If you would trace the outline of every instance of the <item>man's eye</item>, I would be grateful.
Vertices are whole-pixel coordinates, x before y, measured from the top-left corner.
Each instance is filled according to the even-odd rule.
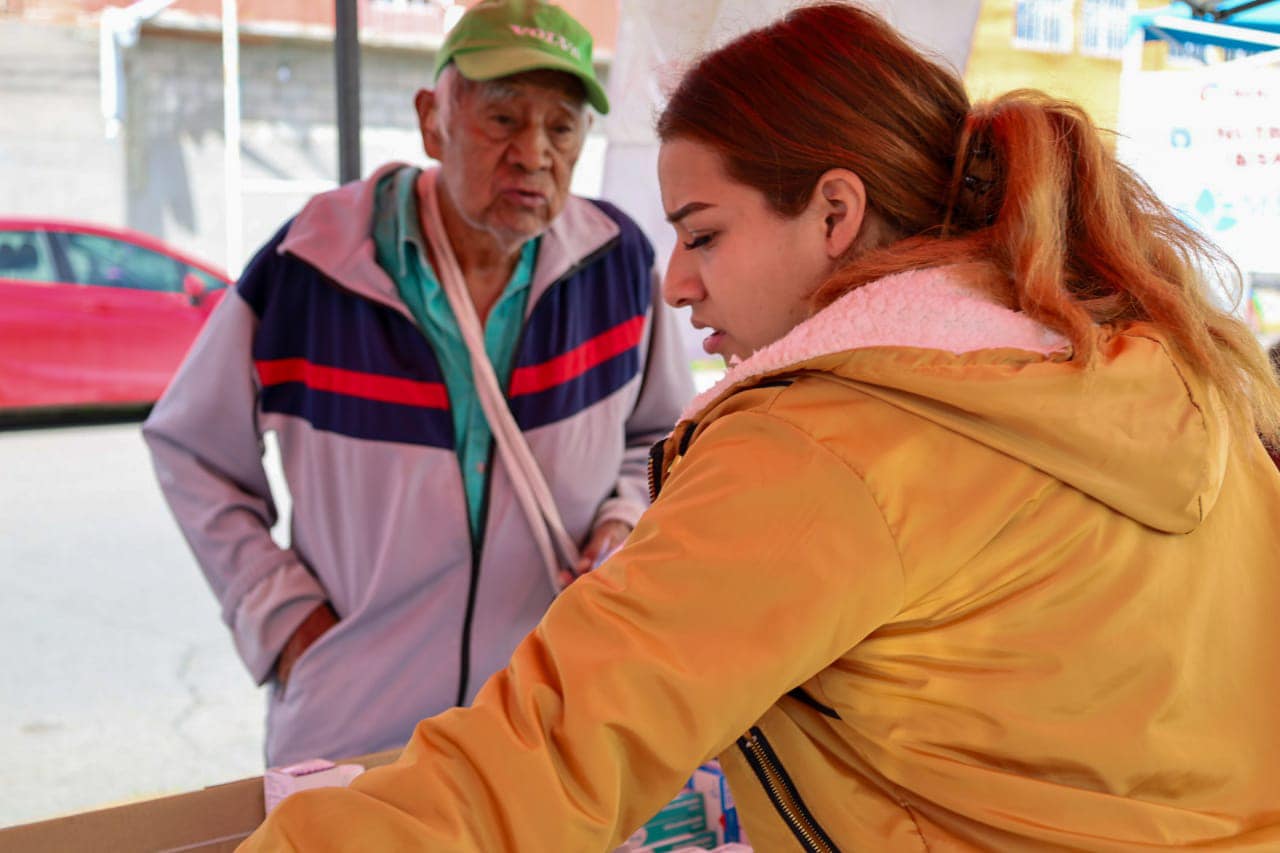
[[[693,250],[704,246],[710,243],[713,235],[709,234],[704,234],[696,237],[691,240],[682,244],[686,250]]]
[[[502,127],[506,128],[514,126],[516,122],[516,120],[513,116],[501,114],[494,114],[489,118],[492,122]]]

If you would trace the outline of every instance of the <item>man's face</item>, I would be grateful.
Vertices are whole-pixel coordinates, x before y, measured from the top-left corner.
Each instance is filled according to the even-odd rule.
[[[416,100],[427,154],[441,162],[442,204],[448,204],[472,230],[486,232],[504,244],[518,245],[543,232],[560,212],[568,195],[573,168],[581,151],[589,123],[581,84],[568,74],[552,71],[534,71],[486,82],[466,81],[452,68],[445,72],[456,76],[434,93],[422,91]]]

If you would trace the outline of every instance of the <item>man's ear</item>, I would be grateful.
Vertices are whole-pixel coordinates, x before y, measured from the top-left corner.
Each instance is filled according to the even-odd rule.
[[[847,169],[838,168],[829,170],[820,177],[815,187],[811,201],[822,220],[825,230],[825,243],[828,256],[833,260],[842,257],[854,245],[862,230],[866,220],[866,194],[864,184],[858,175]]]
[[[414,104],[418,117],[419,127],[426,154],[433,159],[441,160],[443,151],[443,134],[440,125],[440,112],[438,104],[436,91],[423,88],[417,91],[414,98]]]

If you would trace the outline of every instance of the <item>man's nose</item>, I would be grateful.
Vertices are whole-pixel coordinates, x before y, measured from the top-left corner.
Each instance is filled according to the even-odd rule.
[[[685,307],[701,300],[704,295],[702,284],[688,258],[688,253],[677,243],[669,260],[662,284],[662,295],[667,304],[676,308]]]
[[[532,122],[519,130],[512,138],[508,150],[508,160],[528,171],[535,171],[551,167],[551,146],[549,136],[540,125]]]

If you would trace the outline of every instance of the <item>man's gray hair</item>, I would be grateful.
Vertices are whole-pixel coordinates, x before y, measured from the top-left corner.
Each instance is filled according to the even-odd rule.
[[[460,105],[463,97],[474,92],[479,84],[461,75],[454,64],[450,63],[441,72],[436,84],[435,91],[438,114],[438,127],[441,134],[447,134],[452,111]]]
[[[454,64],[450,62],[441,72],[435,87],[436,100],[439,117],[438,125],[442,134],[447,133],[452,111],[459,106],[465,97],[477,97],[487,101],[503,100],[513,97],[519,90],[504,78],[482,81],[473,80],[462,75]],[[578,107],[584,112],[588,109],[584,92],[582,103]]]

